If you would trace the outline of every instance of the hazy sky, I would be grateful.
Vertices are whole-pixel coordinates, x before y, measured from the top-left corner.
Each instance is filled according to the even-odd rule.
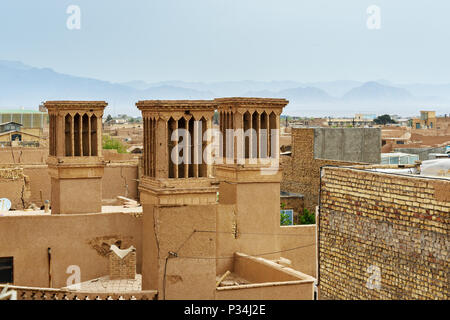
[[[450,0],[307,0],[127,0],[122,1],[100,0],[33,0],[0,1],[0,60],[18,60],[37,67],[49,67],[59,72],[118,82],[137,80],[152,82],[168,80],[203,81],[244,80],[283,80],[314,81],[347,79],[364,81],[382,79],[403,83],[419,82],[450,83]],[[66,12],[68,5],[78,5],[81,10],[81,29],[71,31],[65,26],[69,16]],[[366,23],[369,16],[366,11],[370,5],[377,5],[381,10],[381,29],[370,30]]]

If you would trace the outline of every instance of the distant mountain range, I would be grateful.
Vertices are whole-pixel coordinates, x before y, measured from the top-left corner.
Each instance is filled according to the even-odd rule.
[[[291,101],[284,113],[300,116],[348,116],[357,113],[385,113],[405,115],[417,115],[419,110],[426,109],[435,110],[439,113],[450,113],[450,84],[435,85],[431,84],[393,84],[386,80],[363,82],[347,80],[305,83],[292,81],[236,81],[203,83],[199,82],[167,81],[155,83],[148,83],[144,81],[136,81],[117,83],[59,73],[47,68],[35,68],[18,61],[0,61],[0,109],[24,107],[28,109],[36,109],[41,101],[50,100],[104,100],[110,103],[105,113],[115,115],[124,113],[136,116],[140,113],[135,107],[136,101],[144,99],[211,99],[215,97],[235,96],[256,97],[282,97]]]
[[[408,101],[413,100],[413,96],[408,90],[400,88],[384,85],[377,82],[372,81],[362,84],[362,85],[352,89],[344,95],[342,99],[345,101],[358,102],[375,102],[379,101],[381,102]]]

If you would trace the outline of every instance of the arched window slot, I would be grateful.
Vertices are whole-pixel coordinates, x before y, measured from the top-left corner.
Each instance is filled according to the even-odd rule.
[[[65,137],[65,156],[73,156],[73,152],[72,150],[73,146],[72,131],[72,116],[69,114],[68,113],[65,117],[65,127],[64,131]]]

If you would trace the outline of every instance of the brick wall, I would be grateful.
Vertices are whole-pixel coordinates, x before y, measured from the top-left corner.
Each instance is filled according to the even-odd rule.
[[[327,165],[345,166],[357,164],[354,162],[336,161],[332,160],[318,159],[314,159],[314,128],[302,129],[292,128],[292,151],[291,156],[280,156],[280,166],[283,171],[283,176],[281,184],[281,190],[290,192],[299,193],[304,195],[304,207],[311,212],[315,212],[315,208],[318,204],[318,198],[320,178],[320,167]]]
[[[401,176],[377,172],[343,168],[325,168],[322,180],[321,207],[319,225],[319,266],[320,278],[319,288],[321,298],[330,299],[449,299],[449,270],[448,266],[450,245],[448,234],[450,218],[450,180],[425,178],[414,176]]]
[[[119,279],[134,279],[136,274],[136,251],[131,251],[122,259],[112,251],[109,255],[110,271],[110,280]]]

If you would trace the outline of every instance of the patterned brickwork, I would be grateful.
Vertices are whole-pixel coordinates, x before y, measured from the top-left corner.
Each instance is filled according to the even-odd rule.
[[[321,298],[328,299],[449,299],[449,255],[450,243],[448,235],[450,219],[450,180],[425,178],[414,176],[403,176],[345,168],[323,168],[319,237],[320,292]]]
[[[117,255],[111,252],[109,256],[110,268],[110,280],[119,279],[135,279],[136,271],[136,253],[137,252],[133,251],[129,253],[122,259]]]

